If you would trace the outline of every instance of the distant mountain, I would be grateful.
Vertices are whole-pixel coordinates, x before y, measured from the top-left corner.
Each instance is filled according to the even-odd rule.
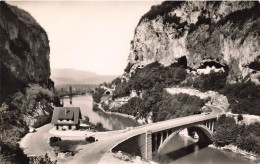
[[[67,68],[61,69],[52,69],[51,72],[51,78],[55,83],[55,85],[68,84],[99,84],[105,82],[110,82],[117,77],[119,76],[117,75],[99,75],[95,73],[87,71],[73,69]]]

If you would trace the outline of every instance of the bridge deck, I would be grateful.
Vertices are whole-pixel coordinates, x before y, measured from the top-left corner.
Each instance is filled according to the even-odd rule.
[[[82,150],[77,154],[75,156],[73,160],[73,162],[81,164],[86,163],[98,163],[98,162],[102,156],[104,154],[113,148],[120,143],[132,137],[147,132],[145,131],[150,131],[153,133],[173,128],[182,126],[196,123],[217,118],[219,113],[220,114],[224,112],[220,109],[215,107],[211,107],[213,108],[213,112],[212,113],[207,115],[203,114],[195,115],[168,120],[150,124],[139,126],[134,128],[134,129],[127,131],[114,131],[108,134],[110,136],[103,140],[99,140],[99,141],[88,145],[86,149]]]

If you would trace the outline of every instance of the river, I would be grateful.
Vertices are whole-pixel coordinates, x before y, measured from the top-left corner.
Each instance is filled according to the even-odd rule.
[[[222,151],[213,148],[207,147],[203,148],[187,138],[181,135],[177,135],[171,139],[169,143],[164,148],[157,157],[154,157],[154,160],[160,163],[181,164],[186,164],[190,163],[195,164],[220,164],[224,163],[231,164],[237,164],[254,163],[253,161],[245,159],[240,155],[232,152]],[[64,106],[71,106],[80,107],[83,116],[88,116],[91,122],[96,123],[101,122],[105,128],[112,130],[116,130],[123,129],[130,126],[138,126],[139,124],[134,120],[130,118],[121,116],[114,114],[108,114],[101,111],[93,111],[92,109],[93,105],[93,101],[92,96],[88,94],[83,96],[76,96],[71,99],[67,98],[64,99]]]

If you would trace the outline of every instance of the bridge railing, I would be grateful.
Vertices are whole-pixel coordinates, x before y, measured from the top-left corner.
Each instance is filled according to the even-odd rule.
[[[198,115],[193,115],[189,116],[181,117],[168,120],[156,122],[154,123],[143,125],[135,127],[134,128],[134,129],[138,129],[153,125],[161,124],[169,122],[172,122],[173,120],[176,121],[180,120],[187,119],[200,116],[205,116],[205,114],[196,114]],[[207,116],[211,118],[207,118],[210,119],[216,118],[218,117],[217,114],[210,114]]]

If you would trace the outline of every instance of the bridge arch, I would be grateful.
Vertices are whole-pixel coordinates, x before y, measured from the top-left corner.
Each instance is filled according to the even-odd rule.
[[[173,137],[181,131],[185,129],[189,129],[188,128],[193,131],[194,131],[198,134],[199,138],[198,143],[201,143],[208,144],[212,143],[213,139],[212,137],[213,133],[207,126],[199,124],[200,125],[192,125],[187,127],[183,127],[173,131],[168,137],[164,139],[165,138],[162,138],[163,140],[161,144],[160,143],[157,151],[158,153],[162,151],[160,150],[164,150],[163,149]]]

